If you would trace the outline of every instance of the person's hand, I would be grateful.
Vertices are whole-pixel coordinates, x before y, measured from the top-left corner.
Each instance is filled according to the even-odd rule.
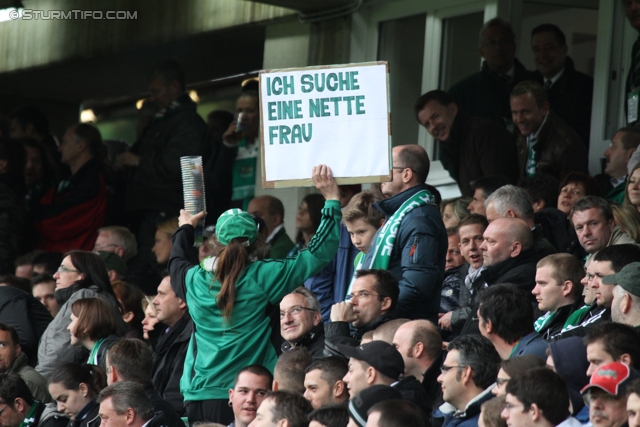
[[[350,323],[358,319],[358,315],[353,311],[353,305],[349,302],[341,302],[333,305],[331,309],[330,317],[331,321],[341,321]]]
[[[206,216],[206,212],[201,212],[195,215],[190,214],[186,210],[182,209],[180,211],[180,215],[178,219],[180,226],[187,224],[191,225],[195,228],[202,219]]]
[[[137,155],[130,152],[125,152],[116,156],[115,167],[117,168],[121,168],[125,166],[138,166],[141,157]]]
[[[438,321],[438,326],[443,330],[451,330],[451,323],[452,311],[451,311],[444,314],[439,314],[440,318]]]
[[[322,194],[326,200],[340,200],[340,192],[338,186],[333,177],[331,169],[325,165],[318,165],[313,167],[312,176],[313,181],[316,187]]]
[[[228,128],[223,134],[222,138],[224,142],[231,145],[235,145],[239,142],[242,137],[242,133],[236,132],[236,120],[233,120],[230,124]]]

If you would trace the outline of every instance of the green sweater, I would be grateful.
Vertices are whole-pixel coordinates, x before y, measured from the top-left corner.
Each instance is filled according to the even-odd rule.
[[[330,200],[325,202],[320,226],[306,249],[293,258],[256,261],[247,266],[235,285],[235,301],[232,313],[231,324],[223,320],[215,298],[220,290],[220,283],[213,280],[213,273],[198,266],[192,266],[185,256],[193,241],[193,228],[187,225],[180,228],[174,233],[172,254],[169,263],[172,286],[178,296],[186,300],[194,325],[195,331],[190,340],[180,386],[185,401],[198,401],[214,399],[228,399],[228,390],[232,388],[235,376],[239,370],[251,364],[260,364],[272,371],[278,358],[270,340],[269,318],[264,314],[267,303],[278,304],[283,297],[302,284],[307,278],[316,274],[335,257],[338,246],[341,212],[339,202]]]

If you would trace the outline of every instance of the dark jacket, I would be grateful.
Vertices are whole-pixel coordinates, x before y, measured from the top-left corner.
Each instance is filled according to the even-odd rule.
[[[480,273],[482,277],[488,286],[501,283],[510,283],[515,285],[531,295],[531,300],[534,300],[531,291],[535,286],[536,263],[547,254],[539,254],[533,247],[522,252],[514,258],[510,258],[495,265],[489,267]]]
[[[456,335],[460,333],[471,314],[473,308],[479,291],[484,288],[485,282],[481,274],[479,275],[474,282],[471,289],[466,288],[465,280],[469,271],[469,264],[463,264],[460,268],[460,274],[462,277],[462,281],[459,290],[459,307],[454,309],[452,313],[451,320],[452,332]]]
[[[158,264],[154,261],[153,263],[143,260],[138,254],[127,261],[127,273],[124,279],[125,282],[136,286],[143,291],[145,295],[155,295],[157,292],[157,288],[162,278],[157,271]]]
[[[438,207],[434,204],[428,204],[413,209],[406,214],[399,226],[393,247],[388,268],[399,282],[400,294],[394,315],[398,318],[426,319],[436,323],[439,309],[440,292],[442,285],[446,253],[448,245],[447,236]],[[388,199],[375,203],[374,207],[384,213],[388,218],[398,210],[404,202],[421,190],[427,190],[426,184],[420,184]],[[365,259],[364,266],[369,269],[375,249],[373,245]],[[380,232],[379,230],[372,240],[376,242]]]
[[[147,421],[147,424],[145,424],[145,427],[167,427],[180,426],[185,424],[180,420],[181,424],[174,424],[169,421],[162,412],[155,412],[153,418]]]
[[[579,172],[589,175],[588,166],[588,153],[585,145],[577,134],[563,121],[554,113],[550,111],[545,122],[537,135],[537,142],[532,146],[535,152],[536,174],[551,176],[560,181],[570,172]],[[520,172],[524,175],[528,151],[526,139],[518,131],[519,159]]]
[[[534,331],[519,340],[514,348],[513,348],[511,357],[515,357],[525,355],[532,355],[537,356],[543,360],[546,360],[546,352],[548,345],[546,341],[539,336],[537,332]]]
[[[395,317],[388,313],[375,319],[367,325],[361,328],[355,328],[353,335],[351,332],[349,323],[340,321],[327,323],[324,324],[325,336],[325,346],[324,355],[327,357],[333,355],[333,350],[328,349],[328,347],[333,348],[336,343],[344,343],[344,338],[350,338],[353,340],[353,344],[358,344],[366,332],[375,330],[378,326],[391,320]]]
[[[284,352],[300,347],[305,347],[307,349],[314,359],[322,358],[323,356],[324,343],[325,339],[324,324],[321,322],[315,326],[305,335],[301,339],[295,343],[291,343],[287,341],[284,341],[281,346],[281,351]]]
[[[520,253],[517,257],[508,259],[490,267],[488,267],[479,274],[488,287],[495,284],[506,283],[514,284],[530,296],[532,303],[536,302],[531,292],[535,286],[536,263],[545,255],[537,253],[533,247]],[[479,292],[474,292],[472,296],[471,311],[460,334],[462,335],[470,333],[479,334],[478,319],[475,315],[478,308],[478,296]]]
[[[547,341],[552,339],[556,336],[560,334],[568,317],[576,310],[583,305],[582,298],[578,298],[574,303],[560,307],[553,316],[552,320],[540,330],[538,332],[541,337]]]
[[[31,232],[27,226],[26,213],[22,206],[22,198],[20,191],[17,191],[8,179],[14,179],[14,183],[24,179],[22,176],[17,179],[11,174],[0,174],[0,274],[13,274],[15,271],[15,261],[17,256],[30,248]]]
[[[156,413],[162,413],[169,426],[184,427],[184,423],[172,405],[161,397],[151,383],[148,383],[143,385],[145,393],[152,405]]]
[[[28,357],[30,366],[36,366],[38,357],[37,353],[40,340],[46,329],[53,319],[45,307],[36,299],[31,295],[16,288],[3,285],[0,289],[0,323],[14,327],[18,333],[22,350]]]
[[[594,302],[589,309],[585,311],[577,322],[575,326],[569,328],[564,332],[555,336],[555,340],[560,340],[568,337],[575,336],[583,337],[586,336],[588,329],[600,323],[608,321],[611,319],[611,309],[599,306]]]
[[[269,259],[276,259],[285,258],[290,250],[295,246],[294,242],[291,240],[286,231],[284,227],[279,230],[271,241],[270,244]]]
[[[458,184],[463,195],[471,197],[474,191],[469,183],[481,177],[501,175],[507,178],[510,183],[516,183],[519,176],[517,159],[518,157],[514,135],[507,131],[504,126],[488,119],[473,117],[461,110],[457,114],[453,123],[448,141],[439,143],[441,150],[446,153],[449,162],[444,165]]]
[[[464,276],[462,276],[461,269],[464,265],[455,267],[445,271],[445,277],[441,291],[440,304],[440,313],[446,313],[459,307],[460,303],[459,297],[460,295],[460,287],[464,285]]]
[[[190,338],[193,331],[193,322],[189,315],[185,314],[169,331],[161,334],[154,347],[153,362],[153,374],[152,382],[155,389],[165,400],[171,403],[179,415],[184,414],[184,402],[183,397],[180,391],[180,380],[182,376],[185,359]]]
[[[341,222],[340,227],[340,234],[338,251],[332,261],[316,275],[311,277],[305,281],[304,285],[310,290],[315,293],[320,303],[323,322],[328,323],[330,320],[331,306],[336,303],[344,301],[348,287],[353,276],[354,264],[354,260],[359,251],[355,248],[351,242],[349,234],[345,226]]]
[[[69,423],[69,418],[62,413],[58,412],[56,403],[49,403],[51,404],[44,405],[36,410],[36,420],[34,425],[38,427],[66,427]]]
[[[98,229],[103,226],[107,207],[107,191],[103,170],[103,166],[99,160],[91,159],[67,180],[61,182],[57,188],[51,188],[39,201],[33,213],[37,237],[36,248],[48,251],[66,252],[70,250],[92,250],[98,233]]]
[[[491,387],[489,387],[469,403],[463,414],[459,414],[452,405],[445,403],[434,413],[434,418],[444,418],[442,426],[445,427],[477,427],[482,404],[487,401],[493,398],[494,396],[491,392]]]
[[[120,335],[115,334],[111,334],[106,337],[100,346],[97,352],[97,357],[98,361],[97,365],[99,366],[106,372],[107,369],[106,364],[106,359],[108,351],[113,345],[121,339]]]
[[[140,157],[140,162],[137,166],[127,193],[126,206],[129,211],[150,211],[167,212],[171,215],[177,215],[183,206],[183,195],[180,162],[180,157],[203,155],[205,138],[208,130],[205,123],[196,111],[196,105],[186,93],[176,99],[180,106],[176,108],[168,108],[162,117],[154,119],[149,129],[137,147],[137,153]]]
[[[397,382],[391,385],[399,391],[402,396],[403,400],[413,402],[417,407],[421,409],[423,413],[423,417],[425,420],[429,419],[432,409],[428,404],[427,395],[421,383],[413,376],[409,375],[402,378]]]
[[[575,70],[573,61],[570,57],[566,57],[564,72],[547,91],[551,110],[556,114],[574,130],[588,147],[590,134],[591,115],[593,92],[593,78]],[[544,85],[544,78],[540,72],[536,71],[533,74],[535,80]]]
[[[441,384],[437,382],[437,379],[441,373],[440,368],[441,368],[445,358],[445,352],[441,351],[430,367],[425,371],[422,383],[422,385],[426,393],[426,404],[430,409],[429,415],[443,403],[442,396],[442,391]]]
[[[203,171],[205,186],[207,217],[205,218],[206,224],[215,224],[219,216],[224,212],[231,207],[232,185],[232,175],[234,162],[238,151],[237,146],[229,147],[221,141],[215,141],[209,133],[206,138],[206,142],[204,149],[203,163],[204,163]]]
[[[555,247],[558,252],[564,252],[572,254],[580,259],[584,259],[587,254],[580,244],[574,228],[570,221],[563,212],[554,207],[548,207],[534,213],[534,219],[536,224],[540,224],[545,238]]]
[[[568,388],[571,402],[573,405],[573,410],[572,414],[577,415],[584,405],[584,401],[580,392],[584,386],[588,384],[590,378],[586,374],[588,368],[590,363],[587,359],[586,348],[582,337],[575,336],[549,343],[549,348],[556,372],[564,378]]]
[[[510,103],[510,92],[515,85],[522,81],[531,79],[532,75],[518,60],[514,58],[514,74],[510,83],[506,86],[497,73],[489,69],[484,60],[480,71],[469,76],[452,86],[449,90],[459,107],[473,117],[490,119],[499,123],[506,127],[512,122]]]
[[[97,395],[93,400],[88,403],[74,418],[69,421],[68,427],[98,427],[101,423],[101,419],[99,413],[100,406],[97,401]]]

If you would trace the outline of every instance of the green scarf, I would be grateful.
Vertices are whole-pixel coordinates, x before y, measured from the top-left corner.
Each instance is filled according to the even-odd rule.
[[[36,420],[36,415],[41,405],[41,404],[38,400],[34,400],[32,405],[24,420],[23,421],[19,426],[20,427],[26,427],[35,426],[37,425]]]
[[[537,319],[534,323],[534,328],[536,332],[538,332],[548,325],[553,318],[555,314],[549,311],[545,314]]]
[[[419,207],[424,206],[430,203],[434,203],[435,199],[429,191],[425,190],[420,190],[415,194],[404,202],[400,208],[392,215],[388,219],[380,231],[376,243],[375,248],[373,248],[373,256],[369,268],[374,269],[388,269],[395,240],[398,230],[403,219],[412,209]]]
[[[561,332],[562,333],[570,329],[573,329],[573,327],[578,326],[578,322],[580,318],[584,313],[590,309],[591,305],[585,305],[571,314],[565,323]]]

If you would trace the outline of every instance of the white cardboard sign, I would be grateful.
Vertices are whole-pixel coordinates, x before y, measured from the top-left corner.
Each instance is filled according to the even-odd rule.
[[[340,184],[389,181],[391,177],[391,160],[390,119],[388,89],[388,67],[385,62],[279,70],[265,70],[260,73],[261,143],[264,188],[310,185],[312,166],[319,164],[327,164]]]

